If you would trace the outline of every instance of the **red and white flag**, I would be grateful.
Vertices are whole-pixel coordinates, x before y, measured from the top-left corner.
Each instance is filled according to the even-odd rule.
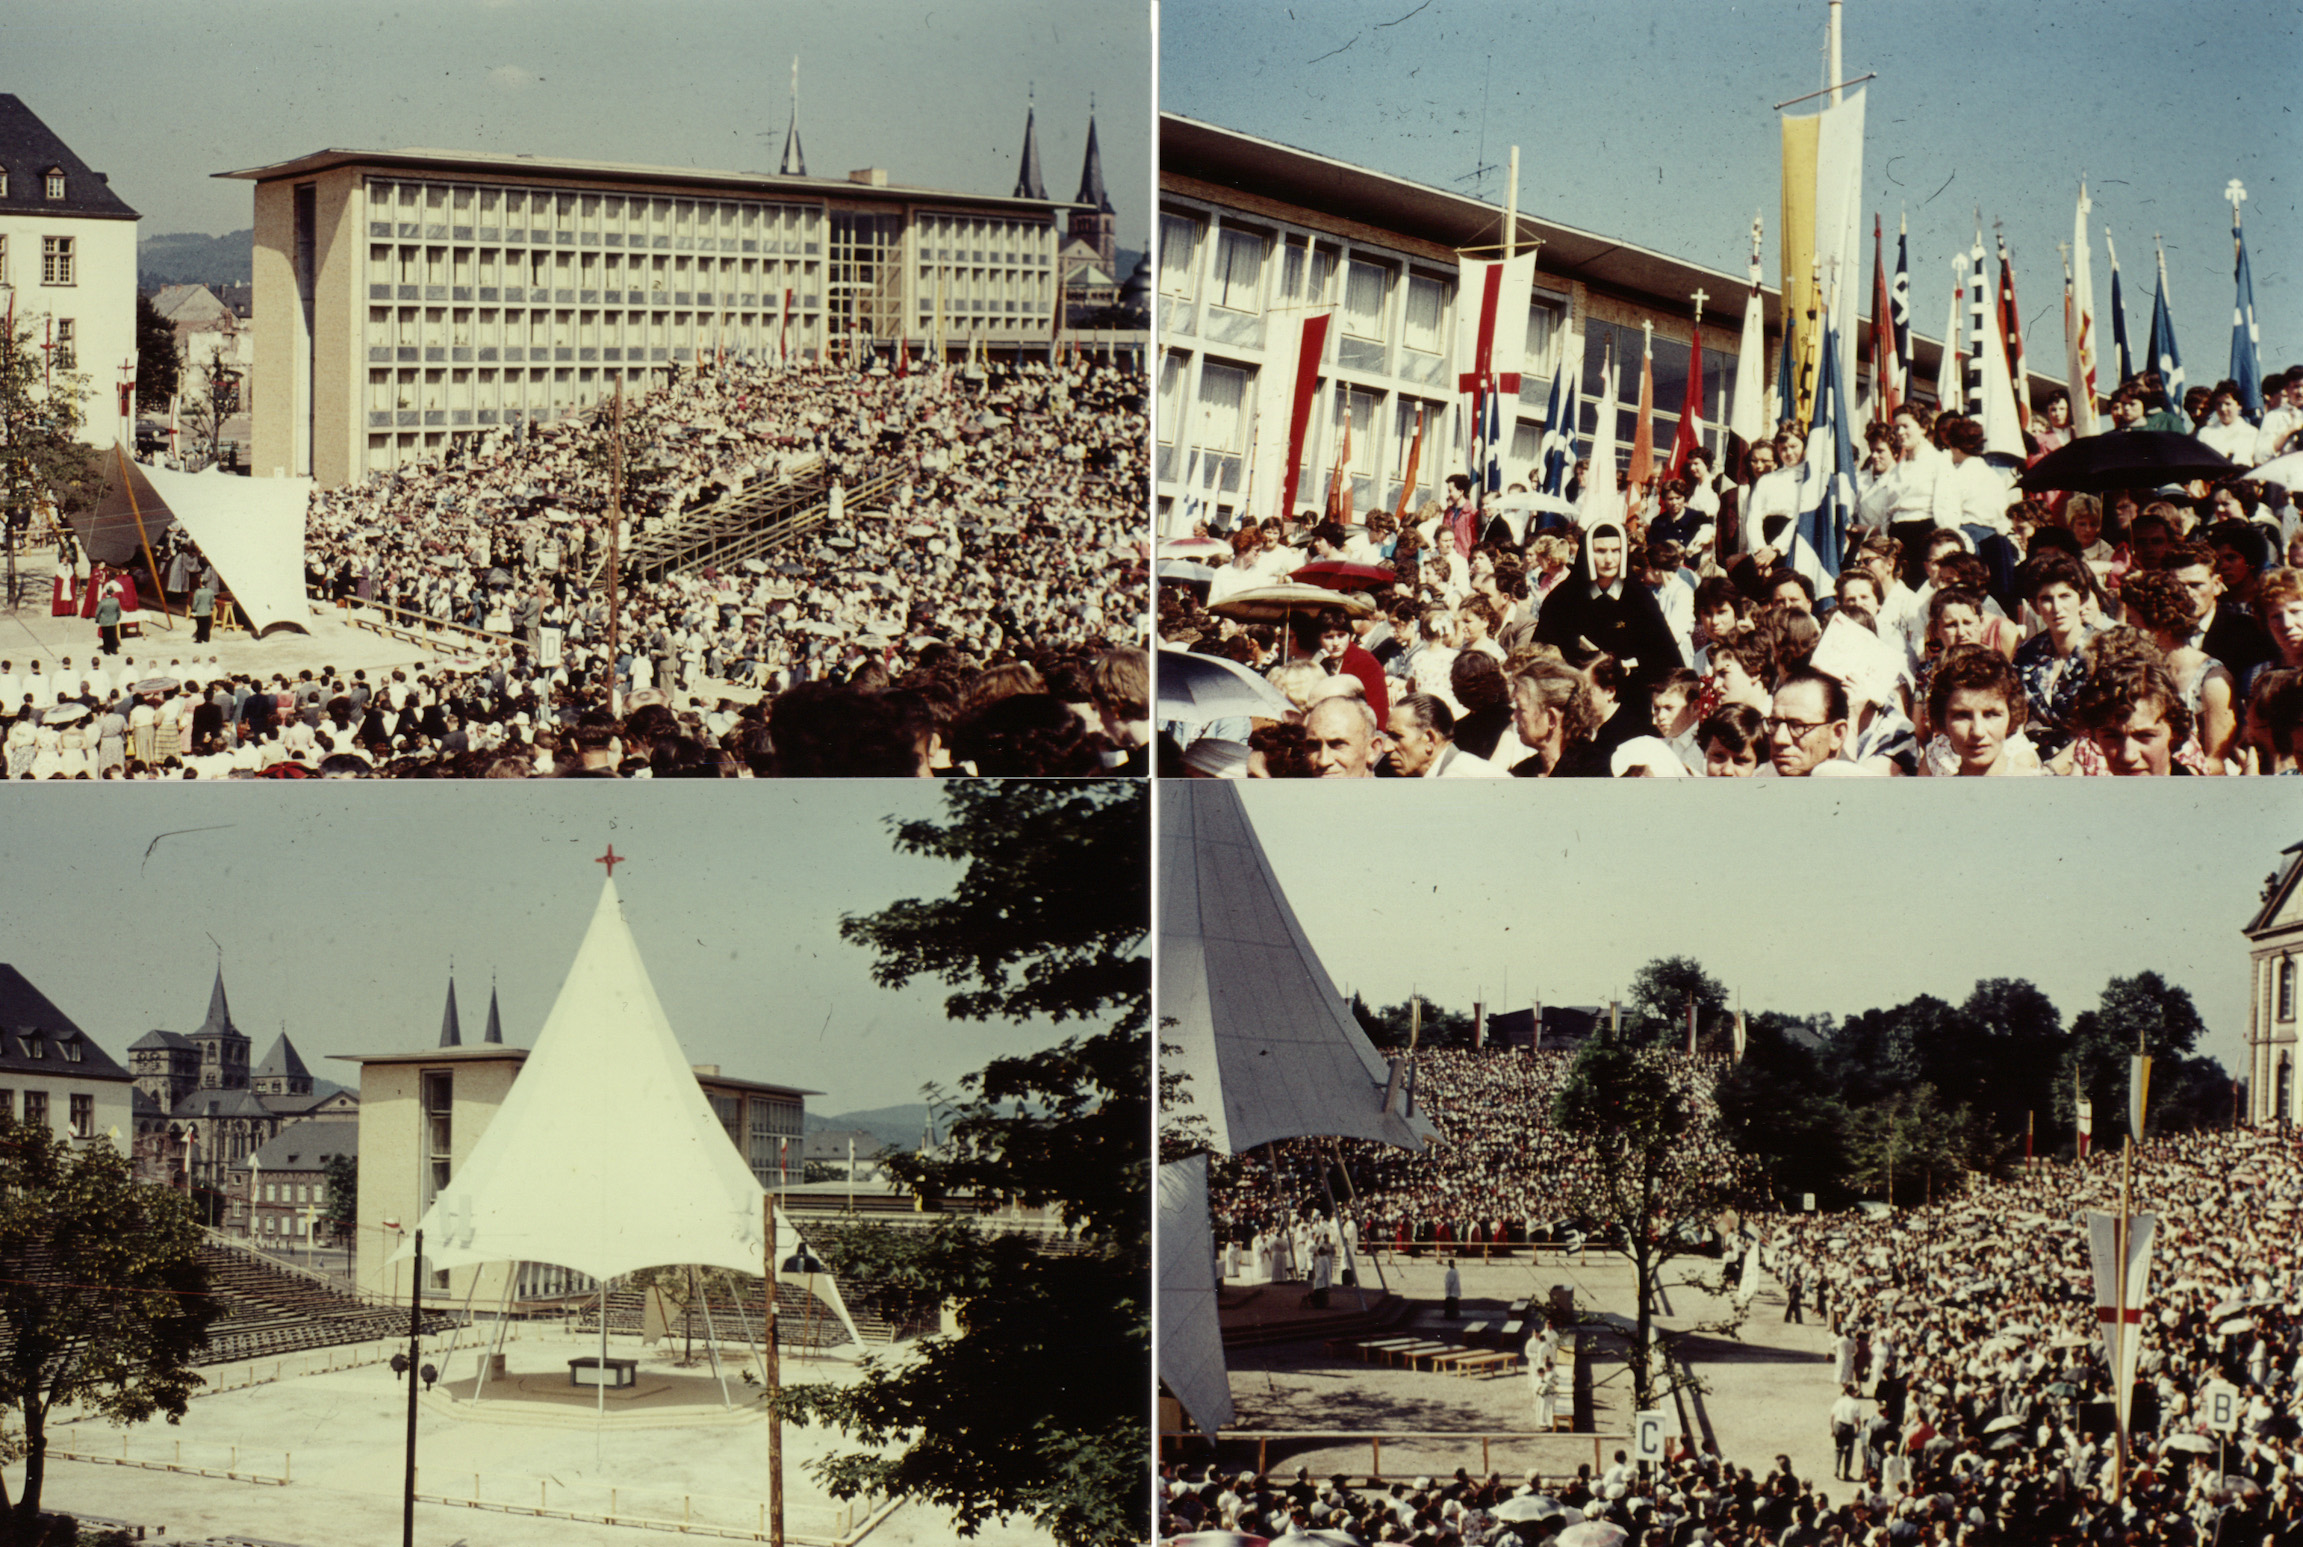
[[[1520,387],[1531,306],[1536,253],[1534,249],[1506,260],[1462,260],[1454,357],[1460,394],[1474,394],[1490,381],[1500,392],[1516,396]]]
[[[1704,383],[1702,364],[1701,312],[1699,303],[1694,322],[1686,390],[1665,476],[1675,480],[1684,477],[1689,457],[1703,451],[1704,422],[1703,417]]]
[[[1637,509],[1654,477],[1653,434],[1653,383],[1652,324],[1643,319],[1643,349],[1638,400],[1635,416],[1634,435],[1628,464],[1626,496]]]
[[[2107,1362],[2114,1374],[2114,1396],[2121,1425],[2125,1426],[2142,1336],[2143,1309],[2146,1303],[2150,1250],[2156,1223],[2154,1214],[2128,1216],[2123,1264],[2118,1216],[2089,1211],[2086,1216],[2098,1319]]]
[[[1891,423],[1900,406],[1903,363],[1898,356],[1890,297],[1883,260],[1883,230],[1879,217],[1875,215],[1875,260],[1872,332],[1873,383],[1870,420],[1876,423]]]
[[[2076,1100],[2077,1124],[2077,1154],[2080,1159],[2085,1159],[2091,1146],[2093,1117],[2091,1100],[2081,1097]]]
[[[1260,370],[1256,386],[1256,425],[1259,446],[1279,447],[1282,443],[1276,433],[1267,442],[1263,437],[1264,427],[1285,425],[1284,460],[1275,477],[1259,479],[1258,487],[1277,488],[1280,500],[1273,512],[1285,519],[1295,510],[1312,410],[1333,310],[1327,308],[1303,317],[1292,362],[1288,361],[1285,341],[1270,352],[1275,358]]]
[[[793,294],[792,290],[788,288],[783,292],[778,331],[778,353],[779,363],[787,363],[789,358],[788,339],[788,331]]]

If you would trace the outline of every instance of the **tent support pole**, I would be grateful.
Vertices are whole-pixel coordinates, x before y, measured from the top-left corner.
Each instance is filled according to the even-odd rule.
[[[470,1307],[476,1292],[479,1275],[476,1267],[468,1288],[466,1299],[460,1313],[463,1319],[462,1323],[452,1328],[449,1344],[440,1357],[438,1366],[442,1380],[446,1379],[450,1360],[460,1344],[461,1333],[470,1320]]]
[[[717,1340],[709,1303],[709,1279],[703,1281],[703,1288],[700,1296],[707,1328],[707,1349],[714,1373],[721,1385],[724,1407],[732,1410],[733,1404],[727,1385],[725,1372],[717,1356]]]
[[[596,1418],[604,1422],[604,1399],[607,1376],[607,1308],[606,1304],[608,1281],[602,1277],[599,1292],[599,1352],[596,1373]]]
[[[500,1352],[508,1324],[511,1278],[509,1274],[505,1281],[503,1294],[500,1298],[498,1323],[488,1348],[483,1355],[473,1400],[476,1407],[481,1400],[495,1354]]]

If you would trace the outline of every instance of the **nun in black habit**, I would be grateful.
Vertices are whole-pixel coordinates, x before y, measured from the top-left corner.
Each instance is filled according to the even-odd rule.
[[[1651,590],[1628,574],[1627,538],[1622,523],[1610,519],[1598,522],[1582,536],[1575,576],[1558,584],[1541,606],[1536,629],[1536,638],[1557,648],[1569,663],[1581,669],[1602,653],[1620,660],[1626,673],[1625,702],[1643,705],[1663,675],[1686,664]]]

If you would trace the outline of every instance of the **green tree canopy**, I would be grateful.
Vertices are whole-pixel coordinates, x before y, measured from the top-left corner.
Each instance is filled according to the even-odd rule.
[[[1629,1360],[1636,1401],[1641,1408],[1652,1407],[1656,1393],[1655,1361],[1667,1351],[1674,1335],[1657,1329],[1654,1318],[1668,1262],[1703,1249],[1731,1212],[1749,1204],[1752,1194],[1738,1168],[1721,1164],[1689,1082],[1661,1048],[1631,1048],[1594,1038],[1579,1052],[1555,1100],[1553,1122],[1581,1141],[1589,1164],[1563,1181],[1563,1201],[1570,1210],[1620,1235],[1634,1270],[1637,1313]]]
[[[901,900],[876,913],[843,920],[842,936],[875,952],[874,979],[890,987],[928,976],[953,987],[945,1008],[954,1020],[1100,1021],[1102,1028],[1035,1053],[993,1060],[945,1104],[950,1138],[936,1153],[890,1158],[891,1171],[925,1197],[961,1190],[1058,1209],[1083,1249],[1051,1254],[1017,1233],[988,1234],[961,1220],[908,1240],[880,1227],[846,1229],[831,1248],[847,1270],[890,1291],[955,1307],[960,1334],[922,1338],[902,1366],[867,1358],[854,1385],[788,1388],[785,1411],[832,1425],[874,1449],[828,1458],[817,1470],[840,1498],[871,1490],[909,1493],[948,1508],[962,1536],[992,1518],[1026,1513],[1068,1547],[1139,1541],[1151,1531],[1142,1472],[1149,1452],[1150,1144],[1152,1129],[1147,791],[1141,783],[964,781],[944,788],[948,820],[895,823],[898,850],[964,861],[965,869],[948,898]]]
[[[182,1194],[134,1181],[129,1161],[107,1142],[70,1147],[48,1130],[0,1118],[0,1327],[0,1405],[18,1426],[8,1442],[25,1458],[23,1486],[12,1506],[0,1493],[8,1544],[36,1540],[50,1412],[60,1405],[98,1414],[117,1424],[139,1423],[159,1414],[178,1421],[200,1379],[190,1364],[218,1311],[198,1256],[199,1230]]]
[[[1695,1004],[1700,1050],[1708,1037],[1726,1047],[1724,1025],[1729,1003],[1728,990],[1690,957],[1676,956],[1651,960],[1640,969],[1631,982],[1624,1020],[1625,1037],[1635,1045],[1657,1043],[1684,1048],[1689,1003]]]
[[[77,371],[50,368],[29,320],[18,322],[12,337],[0,336],[0,504],[8,507],[41,506],[52,502],[59,518],[92,509],[103,490],[103,472],[94,452],[79,440],[82,423],[80,404],[88,379]]]
[[[180,349],[174,326],[157,311],[149,297],[139,292],[136,305],[137,405],[144,410],[165,412],[180,386],[181,366]]]

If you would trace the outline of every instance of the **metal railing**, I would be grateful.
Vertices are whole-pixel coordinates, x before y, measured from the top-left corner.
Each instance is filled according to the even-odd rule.
[[[1589,1446],[1594,1471],[1604,1466],[1605,1448],[1611,1444],[1626,1446],[1632,1441],[1628,1434],[1527,1431],[1290,1431],[1229,1429],[1218,1432],[1213,1442],[1217,1449],[1253,1441],[1255,1448],[1255,1474],[1268,1475],[1271,1442],[1337,1441],[1370,1445],[1370,1462],[1366,1476],[1371,1483],[1384,1483],[1382,1454],[1384,1444],[1456,1447],[1458,1455],[1475,1440],[1479,1447],[1481,1476],[1496,1470],[1492,1449],[1498,1444],[1555,1449],[1573,1447],[1579,1458],[1583,1447]],[[1196,1430],[1162,1430],[1162,1448],[1182,1443],[1207,1441]],[[1411,1473],[1430,1473],[1436,1464],[1425,1460],[1407,1469]],[[1572,1474],[1572,1468],[1557,1473],[1563,1480]]]

